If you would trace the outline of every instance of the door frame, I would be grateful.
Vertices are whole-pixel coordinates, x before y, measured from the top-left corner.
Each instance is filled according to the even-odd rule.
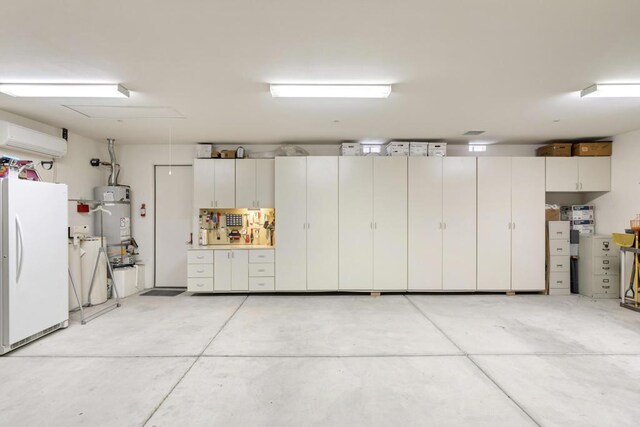
[[[157,184],[157,177],[158,167],[189,167],[193,168],[193,164],[154,164],[153,167],[153,259],[154,263],[153,276],[153,288],[157,287],[156,283],[157,269],[157,261],[156,257],[157,253]],[[193,229],[191,232],[191,240],[193,243]]]

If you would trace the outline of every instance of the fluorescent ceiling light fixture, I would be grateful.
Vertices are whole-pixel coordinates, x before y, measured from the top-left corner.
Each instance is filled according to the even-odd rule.
[[[47,97],[70,98],[129,98],[129,92],[125,87],[119,84],[46,84],[0,83],[0,92],[16,97]]]
[[[640,84],[595,84],[584,89],[580,93],[581,97],[640,97]]]
[[[471,144],[468,146],[469,152],[485,152],[487,147],[485,146],[487,145],[481,145]]]
[[[311,98],[387,98],[391,92],[391,85],[311,85],[289,84],[270,84],[271,96],[276,97]]]

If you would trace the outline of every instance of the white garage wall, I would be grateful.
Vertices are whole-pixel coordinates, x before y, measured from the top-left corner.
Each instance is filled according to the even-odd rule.
[[[629,220],[640,212],[640,130],[638,130],[614,137],[612,151],[612,190],[591,202],[595,205],[596,225],[596,233],[601,234],[609,234],[613,232],[622,232],[625,228],[629,228]]]
[[[46,171],[39,167],[38,171],[44,181],[68,184],[69,198],[80,199],[93,199],[93,187],[106,184],[108,174],[104,168],[95,168],[90,166],[89,159],[94,158],[100,158],[108,162],[108,155],[106,144],[70,132],[68,138],[68,151],[65,157],[55,160],[54,169],[50,171]],[[4,120],[42,132],[57,136],[61,136],[61,129],[51,126],[4,111],[0,109],[0,120]],[[91,231],[93,224],[93,215],[81,214],[77,213],[75,203],[69,203],[69,225],[89,225]],[[0,154],[8,154],[18,158],[38,161],[50,159],[23,152],[0,150]]]

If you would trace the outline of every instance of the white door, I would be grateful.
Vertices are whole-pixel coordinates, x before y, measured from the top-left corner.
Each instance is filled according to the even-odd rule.
[[[306,225],[307,221],[306,210],[306,157],[301,157],[276,157],[275,184],[276,191],[275,198],[275,205],[277,234],[276,266],[276,291],[289,291],[306,290]]]
[[[443,290],[476,290],[476,157],[444,157],[443,162]]]
[[[409,157],[408,164],[408,290],[442,290],[442,180],[443,166],[442,157]]]
[[[231,253],[231,263],[232,267],[231,272],[231,289],[235,291],[247,291],[249,288],[249,271],[248,262],[249,250],[233,250]]]
[[[1,309],[3,318],[2,322],[5,329],[3,345],[8,346],[52,326],[68,319],[68,260],[67,237],[68,216],[67,185],[25,181],[16,179],[0,180],[2,187],[3,233],[7,233],[6,241],[7,246],[3,247],[3,273],[6,286]]]
[[[545,187],[544,183],[545,171],[545,163],[543,158],[535,157],[513,157],[512,162],[512,285],[512,290],[545,290]]]
[[[214,160],[195,159],[193,165],[193,184],[188,186],[193,188],[193,193],[194,211],[203,208],[213,207],[215,198],[214,191],[214,180],[215,182],[214,164]]]
[[[339,288],[343,290],[373,290],[373,157],[352,157],[340,156],[339,162]]]
[[[214,206],[218,208],[235,208],[235,161],[231,159],[214,159],[214,173],[215,177],[214,182],[215,193]]]
[[[338,290],[338,172],[338,156],[327,157],[315,156],[307,158],[307,220],[308,224],[307,235],[307,290],[332,291]]]
[[[511,177],[511,157],[479,157],[477,165],[477,204],[478,208],[477,217],[477,290],[493,291],[509,290],[511,286]],[[515,174],[520,172],[514,169]]]
[[[545,157],[546,161],[546,191],[551,192],[569,192],[578,191],[579,187],[578,174],[578,157]]]
[[[235,167],[235,204],[237,208],[256,208],[256,160],[252,159],[237,159]]]
[[[187,269],[187,244],[191,240],[192,224],[193,189],[192,180],[192,166],[155,166],[155,173],[155,273],[155,287],[186,287]]]
[[[274,181],[275,167],[275,159],[258,159],[256,162],[256,195],[257,207],[262,208],[274,208],[275,204],[274,189],[275,185]]]
[[[373,193],[374,233],[373,252],[374,290],[407,290],[407,157],[373,157]]]
[[[232,290],[232,261],[231,257],[232,251],[226,250],[214,250],[214,291],[228,291]]]
[[[585,192],[589,191],[598,192],[611,190],[611,157],[577,157],[578,161],[579,179],[579,190]]]

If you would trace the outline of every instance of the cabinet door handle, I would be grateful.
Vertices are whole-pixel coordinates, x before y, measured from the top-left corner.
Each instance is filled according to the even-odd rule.
[[[582,190],[583,186],[582,182],[581,184],[580,182],[580,190]]]
[[[515,229],[516,227],[516,223],[514,222],[512,222],[512,229],[516,230]]]
[[[576,181],[575,185],[575,189],[578,190],[579,190],[579,185]]]
[[[374,222],[374,229],[377,229],[377,222]]]
[[[447,227],[446,222],[443,222],[443,228],[445,231]]]

